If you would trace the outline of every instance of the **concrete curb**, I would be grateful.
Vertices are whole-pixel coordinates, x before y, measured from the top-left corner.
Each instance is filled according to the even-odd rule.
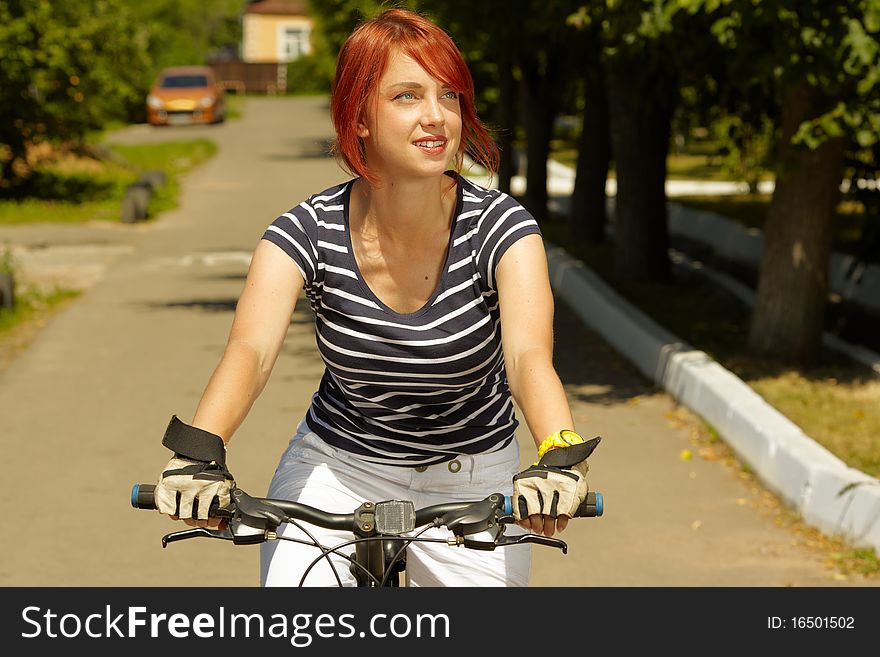
[[[805,434],[802,430],[775,409],[737,377],[705,354],[676,337],[624,299],[581,262],[559,247],[546,243],[551,284],[557,295],[566,302],[581,319],[635,365],[640,372],[684,405],[705,419],[767,486],[798,511],[806,522],[828,534],[839,535],[857,546],[871,547],[880,556],[880,481],[848,466]]]

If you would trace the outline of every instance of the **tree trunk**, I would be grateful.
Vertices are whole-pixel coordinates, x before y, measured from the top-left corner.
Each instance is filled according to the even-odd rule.
[[[605,80],[603,71],[597,66],[597,73],[585,76],[585,104],[582,130],[578,142],[578,155],[574,188],[571,197],[571,213],[569,217],[569,237],[575,243],[604,243],[606,235],[606,186],[611,153]]]
[[[558,92],[559,65],[556,57],[548,52],[543,62],[539,61],[539,56],[535,54],[526,55],[521,59],[520,66],[522,72],[525,110],[526,154],[526,191],[523,201],[525,206],[539,222],[548,219],[547,166]]]
[[[661,85],[655,81],[643,79],[642,66],[613,58],[609,64],[607,82],[612,149],[616,168],[617,186],[614,220],[614,275],[620,281],[666,281],[670,279],[671,269],[668,254],[668,234],[665,183],[672,115],[677,91],[673,85]]]
[[[516,86],[511,62],[506,58],[499,62],[498,68],[499,74],[498,78],[499,96],[496,108],[496,119],[498,130],[496,141],[500,151],[500,158],[498,176],[498,188],[509,195],[511,187],[511,180],[514,173],[515,162],[513,149],[516,124]]]
[[[800,365],[809,364],[818,354],[824,322],[829,260],[832,247],[835,210],[839,201],[845,143],[841,137],[830,139],[813,151],[791,145],[791,138],[802,121],[814,115],[822,100],[821,92],[805,82],[789,91],[782,101],[782,129],[778,154],[780,167],[764,230],[764,247],[755,304],[749,334],[748,349],[751,354]]]

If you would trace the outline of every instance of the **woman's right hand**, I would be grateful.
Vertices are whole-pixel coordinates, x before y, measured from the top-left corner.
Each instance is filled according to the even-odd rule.
[[[215,497],[222,508],[230,504],[230,492],[235,483],[232,475],[226,467],[226,451],[224,441],[215,434],[182,422],[177,416],[172,416],[162,443],[175,453],[163,470],[155,490],[155,500],[159,511],[192,526],[217,528],[221,525],[221,520],[208,517],[209,508]]]
[[[222,508],[230,503],[230,492],[235,483],[231,474],[225,467],[213,462],[199,461],[175,455],[164,468],[155,490],[155,499],[159,511],[192,526],[216,528],[220,526],[222,520],[208,517],[208,510],[215,497]]]

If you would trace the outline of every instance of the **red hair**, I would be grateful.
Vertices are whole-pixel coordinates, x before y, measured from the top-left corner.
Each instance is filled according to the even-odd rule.
[[[363,116],[366,103],[375,91],[388,63],[390,52],[397,50],[410,56],[434,77],[458,92],[462,122],[462,142],[456,157],[456,167],[461,168],[465,151],[477,162],[492,173],[497,172],[499,157],[497,146],[477,116],[475,111],[473,78],[461,54],[451,38],[443,29],[417,13],[401,9],[388,9],[357,27],[344,43],[339,53],[331,94],[331,114],[336,136],[332,152],[342,159],[347,170],[375,184],[379,181],[367,165],[362,139],[357,135],[357,125]]]

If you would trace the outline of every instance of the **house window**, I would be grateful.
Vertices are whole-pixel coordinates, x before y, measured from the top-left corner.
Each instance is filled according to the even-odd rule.
[[[281,35],[280,46],[281,51],[280,56],[280,60],[287,62],[292,61],[303,55],[308,54],[310,50],[309,37],[309,31],[302,27],[290,27],[284,27]]]

